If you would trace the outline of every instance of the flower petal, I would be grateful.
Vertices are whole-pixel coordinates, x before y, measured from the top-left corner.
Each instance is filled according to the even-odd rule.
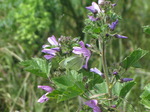
[[[95,108],[97,106],[98,102],[97,100],[90,100],[86,102],[85,101],[85,105],[87,105],[92,108]]]
[[[39,85],[38,88],[40,88],[48,92],[52,92],[53,90],[53,88],[49,86],[43,86]]]
[[[100,75],[101,76],[103,76],[103,73],[95,67],[96,68],[91,68],[90,71]]]
[[[118,18],[116,21],[111,23],[110,25],[109,23],[109,28],[112,30],[114,30],[116,26],[118,23]]]
[[[99,7],[97,3],[96,2],[92,2],[92,6],[93,6],[95,10],[97,10],[98,13],[101,12]]]
[[[97,100],[91,100],[86,102],[85,101],[85,105],[87,105],[93,109],[93,112],[101,112],[100,107],[97,106],[98,102]]]
[[[48,38],[48,42],[52,45],[58,46],[58,43],[54,35],[51,35],[53,36]]]
[[[48,49],[44,49],[40,52],[46,53],[52,55],[54,55],[55,56],[57,51],[56,50]]]
[[[96,18],[93,16],[88,16],[88,18],[92,21],[98,21],[99,19],[100,18]]]
[[[99,7],[97,3],[96,2],[92,2],[92,5],[85,8],[87,9],[93,13],[95,13],[93,14],[97,13],[101,12]]]
[[[128,37],[117,34],[113,35],[117,38],[128,38]]]
[[[120,82],[126,82],[134,80],[131,78],[124,78],[120,80],[122,81]]]
[[[44,57],[48,60],[49,60],[55,57],[54,55],[44,55]]]
[[[43,103],[49,100],[48,96],[47,98],[45,93],[40,99],[39,98],[37,102],[42,103]]]
[[[43,45],[42,48],[50,47],[50,45]]]

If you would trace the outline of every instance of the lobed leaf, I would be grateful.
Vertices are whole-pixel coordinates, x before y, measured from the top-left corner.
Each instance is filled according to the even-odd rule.
[[[25,67],[24,70],[25,70],[38,76],[45,77],[46,79],[49,75],[50,70],[51,68],[51,64],[49,63],[45,60],[38,58],[34,58],[31,60],[26,60],[19,63]]]

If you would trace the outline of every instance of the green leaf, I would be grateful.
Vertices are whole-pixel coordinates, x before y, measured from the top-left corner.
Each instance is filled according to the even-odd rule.
[[[143,26],[143,29],[145,33],[150,34],[150,26],[148,24],[147,26]]]
[[[83,94],[85,90],[84,84],[80,81],[76,81],[78,82],[75,82],[73,86],[67,87],[66,90],[60,90],[62,89],[56,90],[55,90],[51,93],[50,93],[46,96],[49,97],[51,99],[57,99],[58,103],[59,102],[71,99],[72,98],[76,97]]]
[[[123,87],[122,88],[120,91],[119,97],[120,96],[122,98],[124,98],[131,89],[136,83],[132,81],[133,82],[129,82]]]
[[[60,77],[54,78],[52,80],[58,88],[65,89],[68,87],[72,86],[78,81],[82,81],[83,77],[83,75],[82,74],[78,74],[75,70],[72,70],[68,72],[67,75],[64,75]]]
[[[99,84],[103,82],[103,79],[100,75],[92,73],[91,76],[92,74],[92,76],[88,84],[89,88],[90,89],[91,89],[97,84]]]
[[[138,50],[135,50],[128,56],[123,60],[122,64],[123,68],[127,69],[131,66],[132,66],[136,65],[134,64],[137,63],[139,59],[140,59],[145,55],[149,52],[148,51],[140,49],[136,49]]]
[[[83,94],[84,92],[84,86],[82,82],[76,82],[72,87],[68,87],[67,90],[64,91],[62,95],[60,95],[59,99],[58,97],[58,102],[59,102],[71,99],[72,98],[76,97]]]
[[[45,77],[46,79],[49,75],[49,73],[51,68],[51,64],[49,63],[45,60],[38,58],[34,58],[31,60],[26,60],[19,63],[25,67],[24,70],[25,70],[34,74],[38,76]]]
[[[84,58],[79,56],[73,56],[69,57],[65,59],[60,62],[60,66],[67,69],[70,69],[78,71],[82,68],[84,62]]]
[[[150,109],[150,82],[146,87],[145,85],[144,91],[141,95],[140,97],[142,98],[141,101],[141,102],[146,108]]]

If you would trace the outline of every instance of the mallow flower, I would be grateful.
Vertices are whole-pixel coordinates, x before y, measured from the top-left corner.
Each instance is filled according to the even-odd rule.
[[[47,39],[49,43],[53,46],[55,47],[50,49],[51,48],[47,48],[51,46],[49,45],[44,45],[42,46],[43,50],[41,52],[48,54],[43,56],[48,60],[53,58],[57,55],[55,54],[60,51],[60,47],[58,46],[60,46],[56,39],[54,35],[51,37],[50,37]]]
[[[88,16],[88,18],[92,21],[98,21],[99,19],[100,18],[96,18],[93,16]]]
[[[122,78],[120,81],[121,83],[131,81],[134,79],[130,78]]]
[[[97,3],[96,2],[92,2],[92,5],[85,8],[87,9],[93,13],[96,14],[96,13],[100,13],[101,11]]]
[[[112,36],[115,36],[113,37],[120,38],[128,38],[128,37],[117,34],[116,34]]]
[[[85,105],[87,105],[94,110],[92,111],[94,112],[101,112],[101,110],[99,106],[98,105],[98,101],[94,99],[92,100],[88,100],[90,101],[85,102]]]
[[[41,103],[48,101],[49,99],[49,98],[45,96],[53,91],[53,88],[49,86],[43,86],[39,85],[38,88],[40,88],[46,91],[47,93],[43,95],[39,100],[38,98],[38,102]]]
[[[90,72],[93,72],[101,76],[102,77],[104,77],[104,74],[99,70],[95,67],[96,68],[92,68],[91,67]]]
[[[109,23],[109,28],[112,30],[114,30],[116,26],[118,23],[118,18],[116,21],[111,23],[110,25]]]
[[[88,61],[91,55],[91,51],[85,47],[85,45],[83,41],[80,41],[79,43],[81,47],[73,47],[73,51],[71,51],[75,54],[81,55],[81,53],[84,57],[85,59],[86,57],[85,65],[83,65],[83,68],[87,69],[88,67]],[[89,46],[89,45],[88,44],[88,46]]]

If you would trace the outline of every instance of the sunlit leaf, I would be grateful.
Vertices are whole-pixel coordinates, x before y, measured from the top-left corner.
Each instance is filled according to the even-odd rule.
[[[120,91],[119,97],[120,96],[122,98],[124,98],[131,89],[136,83],[134,82],[129,82],[123,87],[122,88]]]
[[[130,55],[125,58],[121,64],[122,64],[123,68],[127,69],[132,66],[135,66],[135,63],[137,63],[139,59],[140,59],[145,55],[149,52],[148,51],[140,49],[136,49],[138,50],[134,50]]]
[[[145,85],[144,91],[141,95],[140,97],[142,98],[141,101],[141,102],[146,108],[150,109],[150,82],[146,87]]]

